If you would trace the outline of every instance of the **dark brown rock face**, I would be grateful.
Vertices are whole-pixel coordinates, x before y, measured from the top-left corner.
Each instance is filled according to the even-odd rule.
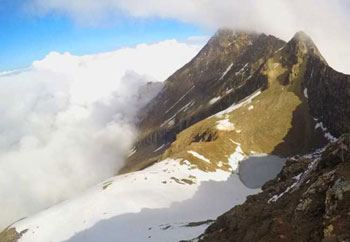
[[[205,242],[225,242],[232,241],[243,242],[302,241],[350,241],[350,134],[342,136],[336,143],[329,144],[319,155],[289,159],[286,165],[277,177],[264,185],[262,193],[248,197],[245,203],[235,207],[224,215],[220,216],[214,224],[209,227],[199,240]]]
[[[135,165],[136,161],[158,159],[152,152],[158,145],[169,144],[175,140],[177,134],[188,127],[213,114],[226,108],[261,88],[265,88],[267,84],[267,78],[258,74],[267,59],[277,50],[283,46],[285,42],[272,36],[260,35],[253,33],[235,32],[231,30],[219,30],[193,60],[177,71],[165,82],[165,86],[155,99],[151,101],[140,115],[139,127],[140,131],[140,136],[136,144],[137,152],[129,159],[125,170]],[[221,99],[209,106],[209,102],[220,95]],[[146,162],[145,165],[151,164],[153,162]],[[137,166],[138,170],[143,166]]]
[[[350,128],[350,76],[336,71],[330,67],[320,53],[313,41],[303,32],[298,32],[292,40],[287,45],[290,51],[295,53],[302,52],[307,52],[307,62],[305,70],[305,76],[302,84],[308,97],[308,102],[311,114],[321,122],[333,135],[338,137],[344,133],[349,132]]]
[[[309,59],[307,69],[305,86],[308,90],[310,110],[314,117],[319,118],[332,134],[338,136],[350,130],[350,75],[345,75],[334,70],[330,67],[316,58],[313,57]]]

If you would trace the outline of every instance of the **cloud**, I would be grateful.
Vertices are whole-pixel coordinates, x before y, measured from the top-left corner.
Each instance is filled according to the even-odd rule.
[[[83,0],[72,1],[68,0],[27,0],[26,8],[38,14],[44,14],[53,12],[66,14],[81,23],[97,24],[111,18],[118,19],[124,16],[144,19],[155,17],[176,19],[183,22],[199,25],[213,30],[223,26],[246,30],[252,30],[275,35],[286,40],[292,37],[294,33],[300,30],[306,31],[315,41],[330,64],[338,70],[350,73],[350,48],[348,44],[350,37],[349,27],[350,23],[350,5],[347,0],[263,0],[222,0],[218,1],[206,0]]]
[[[86,56],[74,56],[68,53],[51,53],[42,60],[33,62],[32,66],[27,69],[0,73],[0,109],[1,113],[0,126],[0,228],[22,217],[32,214],[70,197],[98,182],[117,173],[121,167],[136,135],[134,124],[136,112],[158,92],[160,84],[154,87],[145,85],[150,81],[163,81],[197,53],[201,46],[181,43],[174,39],[153,44],[142,44],[132,48],[124,48],[113,52]]]

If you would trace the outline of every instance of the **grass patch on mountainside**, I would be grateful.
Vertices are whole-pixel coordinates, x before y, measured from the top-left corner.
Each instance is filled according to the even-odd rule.
[[[178,134],[176,139],[162,155],[157,157],[157,161],[169,158],[188,160],[191,164],[191,168],[197,168],[209,172],[219,169],[230,171],[229,158],[236,150],[239,144],[245,155],[256,153],[273,154],[282,157],[305,153],[322,146],[326,141],[322,133],[314,129],[315,121],[309,111],[308,100],[304,95],[303,84],[305,77],[306,65],[308,56],[304,46],[300,44],[297,51],[291,49],[287,46],[266,61],[263,67],[257,75],[268,77],[268,87],[248,103],[230,112],[225,113],[221,116],[214,115],[189,127]],[[217,125],[220,120],[230,124],[234,127],[226,130],[218,129]],[[148,164],[150,160],[143,160],[138,166]],[[194,151],[199,155],[193,155]],[[263,59],[257,62],[262,63]]]
[[[8,228],[1,232],[0,233],[0,242],[16,242],[21,238],[23,234],[27,232],[27,230],[25,230],[20,233],[17,232],[15,228]]]
[[[251,101],[243,106],[227,114],[224,114],[221,119],[215,115],[199,122],[183,131],[177,135],[177,139],[163,155],[162,159],[169,158],[182,158],[191,162],[195,167],[205,171],[214,171],[217,169],[229,170],[228,159],[235,150],[237,146],[235,142],[240,143],[242,149],[245,154],[250,154],[255,152],[269,154],[274,153],[280,156],[301,152],[302,146],[306,149],[312,148],[315,144],[311,140],[316,137],[314,128],[315,122],[309,112],[307,101],[303,94],[302,85],[304,78],[306,59],[301,56],[297,59],[297,63],[290,67],[285,67],[279,61],[281,53],[279,53],[268,60],[263,69],[261,74],[266,75],[269,81],[269,87]],[[216,129],[217,121],[226,119],[234,125],[235,129],[230,131],[222,131]],[[201,136],[204,132],[208,133],[215,134],[216,139],[209,142],[194,142],[196,136]],[[188,153],[189,150],[195,151],[206,158],[210,160],[210,164]],[[292,139],[301,140],[300,144],[286,140],[292,131],[293,135]],[[298,129],[294,131],[293,126],[297,123]],[[294,121],[297,113],[298,122]],[[277,149],[282,146],[285,145],[282,149]]]

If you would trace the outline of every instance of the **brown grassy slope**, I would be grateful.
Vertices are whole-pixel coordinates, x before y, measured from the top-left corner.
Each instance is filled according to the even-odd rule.
[[[267,88],[263,90],[261,94],[255,98],[251,102],[232,112],[219,117],[214,116],[203,120],[191,126],[178,134],[176,139],[164,153],[151,162],[167,158],[183,158],[189,160],[203,170],[217,170],[219,162],[224,164],[223,169],[227,168],[228,157],[234,152],[237,146],[234,142],[240,143],[244,152],[248,154],[253,152],[273,154],[284,157],[308,152],[325,144],[326,140],[320,132],[314,129],[316,123],[309,111],[308,101],[303,92],[304,86],[305,70],[310,53],[306,43],[300,41],[294,42],[292,41],[266,61],[258,60],[259,63],[264,63],[256,75],[259,78],[268,80]],[[227,119],[236,126],[234,131],[221,131],[216,129],[217,121]],[[196,151],[211,160],[212,164],[205,163],[186,152],[190,150]],[[144,160],[133,168],[151,164],[149,160]],[[204,137],[201,142],[197,137]]]
[[[258,78],[255,74],[259,72],[265,62],[275,51],[286,43],[272,36],[240,32],[234,32],[230,30],[221,30],[215,35],[194,59],[179,70],[167,80],[165,86],[158,96],[146,107],[141,115],[140,130],[140,135],[136,143],[137,152],[129,158],[127,163],[122,172],[128,172],[145,167],[157,161],[165,149],[155,153],[152,152],[164,143],[168,145],[175,140],[177,134],[196,123],[242,99],[268,83],[265,77]],[[210,100],[221,95],[221,99],[212,105],[208,105]],[[223,75],[227,69],[227,74]]]
[[[5,229],[4,231],[0,232],[0,242],[16,242],[21,238],[23,234],[27,232],[26,230],[19,233],[13,228],[9,228],[11,229]]]

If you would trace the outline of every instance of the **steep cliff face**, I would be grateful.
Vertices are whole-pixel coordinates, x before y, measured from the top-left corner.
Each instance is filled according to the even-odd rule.
[[[257,195],[250,196],[244,204],[237,206],[217,219],[197,241],[210,242],[225,242],[230,241],[249,242],[254,241],[258,242],[269,241],[320,241],[327,242],[350,241],[350,134],[341,137],[338,141],[327,146],[322,152],[302,157],[295,157],[288,160],[285,166],[275,179],[266,183],[263,187],[263,192]]]
[[[313,116],[318,117],[325,127],[327,127],[332,134],[338,136],[350,130],[350,75],[345,75],[334,70],[330,67],[316,58],[310,58],[307,65],[307,70],[305,78],[306,79],[305,86],[308,90],[310,110]]]

